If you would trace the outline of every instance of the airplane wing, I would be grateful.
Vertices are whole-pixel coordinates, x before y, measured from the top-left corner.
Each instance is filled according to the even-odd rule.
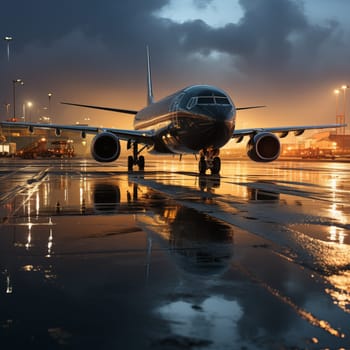
[[[263,105],[258,105],[256,106],[251,106],[237,107],[234,109],[238,110],[242,110],[253,109],[260,108],[264,108],[267,106]]]
[[[67,102],[61,102],[61,104],[81,107],[93,109],[104,110],[108,111],[121,113],[135,115],[139,112],[138,111],[132,110],[123,109],[107,107],[97,106],[91,105],[79,104]]]
[[[122,140],[126,141],[131,140],[144,144],[149,145],[153,145],[154,143],[153,137],[154,133],[150,131],[119,129],[104,127],[89,126],[81,125],[68,125],[54,124],[34,123],[14,122],[10,122],[2,121],[0,124],[3,127],[19,127],[28,128],[29,131],[32,132],[37,128],[44,129],[54,129],[58,136],[62,130],[66,130],[79,132],[83,135],[88,134],[97,134],[103,132],[109,132],[114,134]]]
[[[264,128],[258,128],[242,129],[234,130],[232,137],[233,138],[237,139],[237,143],[241,142],[244,136],[251,136],[261,132],[268,132],[276,134],[281,138],[285,137],[290,133],[288,132],[293,132],[295,136],[301,135],[307,130],[323,129],[334,128],[344,127],[348,124],[325,124],[321,125],[297,126],[280,127]]]

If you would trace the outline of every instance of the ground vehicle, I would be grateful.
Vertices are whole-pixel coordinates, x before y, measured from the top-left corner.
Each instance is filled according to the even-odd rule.
[[[57,140],[52,142],[48,149],[47,142],[47,138],[42,138],[35,141],[19,150],[15,155],[22,158],[29,159],[39,157],[72,157],[74,154],[74,149],[71,140]]]
[[[51,147],[47,149],[49,156],[62,157],[66,157],[70,158],[74,156],[74,151],[73,142],[70,140],[64,141],[66,140],[59,140],[51,142]]]
[[[12,142],[5,142],[0,144],[0,156],[11,156],[15,155],[16,151],[16,143]]]
[[[307,148],[301,152],[301,155],[302,159],[335,159],[335,155],[334,155],[332,150],[327,149],[311,148]]]

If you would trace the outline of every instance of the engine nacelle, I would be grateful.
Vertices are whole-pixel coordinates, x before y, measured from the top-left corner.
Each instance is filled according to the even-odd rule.
[[[91,153],[93,157],[96,161],[103,162],[110,162],[114,161],[119,158],[121,148],[119,138],[115,135],[109,132],[104,132],[96,135],[93,139],[91,145]]]
[[[257,162],[268,162],[276,160],[279,156],[281,147],[280,146],[280,142],[277,136],[271,133],[267,132],[261,132],[251,137],[247,145],[247,153],[250,158],[251,159]]]

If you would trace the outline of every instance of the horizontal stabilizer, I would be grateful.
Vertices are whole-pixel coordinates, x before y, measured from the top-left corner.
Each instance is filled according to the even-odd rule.
[[[120,109],[108,107],[96,106],[80,104],[71,103],[65,102],[61,102],[61,104],[88,108],[102,110],[120,113],[135,115],[139,112],[138,111],[132,110]]]
[[[236,110],[242,110],[251,109],[260,108],[264,108],[267,106],[263,105],[259,105],[257,106],[252,106],[240,107],[236,107]]]

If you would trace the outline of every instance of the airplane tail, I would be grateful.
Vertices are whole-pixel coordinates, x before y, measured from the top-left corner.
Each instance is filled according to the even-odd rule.
[[[147,54],[147,105],[149,105],[153,103],[154,101],[152,84],[151,67],[150,61],[150,57],[149,48],[147,44],[146,48]]]

